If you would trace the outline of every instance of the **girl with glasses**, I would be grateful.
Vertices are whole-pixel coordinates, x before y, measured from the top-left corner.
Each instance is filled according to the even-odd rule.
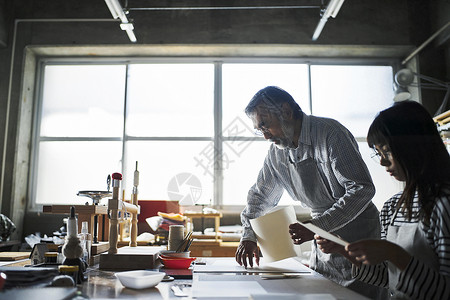
[[[363,240],[351,243],[345,248],[318,236],[315,237],[320,249],[326,253],[341,253],[354,264],[353,273],[356,278],[364,282],[388,288],[393,299],[450,299],[450,158],[433,120],[426,110],[419,103],[411,101],[403,101],[379,113],[370,127],[367,138],[368,144],[377,154],[380,163],[391,176],[404,183],[404,190],[395,195],[384,204],[380,214],[380,219],[382,227],[381,240]]]

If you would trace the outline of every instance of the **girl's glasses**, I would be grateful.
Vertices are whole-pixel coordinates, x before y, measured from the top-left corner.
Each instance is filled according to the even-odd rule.
[[[392,160],[392,154],[390,150],[381,150],[379,151],[374,149],[373,151],[375,151],[371,154],[371,158],[377,163],[379,163],[381,159],[390,160]]]

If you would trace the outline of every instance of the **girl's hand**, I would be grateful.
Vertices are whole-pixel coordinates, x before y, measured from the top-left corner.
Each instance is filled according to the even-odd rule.
[[[362,240],[350,244],[345,247],[348,256],[363,264],[370,265],[374,265],[386,261],[392,262],[395,266],[401,270],[405,269],[411,259],[411,255],[401,247],[396,244],[390,242],[385,240]]]

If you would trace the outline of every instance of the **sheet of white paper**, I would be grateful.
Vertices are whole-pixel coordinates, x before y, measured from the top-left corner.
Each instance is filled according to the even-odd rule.
[[[257,237],[257,240],[266,262],[272,262],[295,256],[297,256],[294,245],[289,233],[289,225],[297,222],[295,212],[293,206],[289,206],[285,207],[278,207],[266,214],[260,217],[250,220],[251,226]]]
[[[310,274],[311,270],[304,265],[298,260],[295,258],[289,258],[274,262],[266,263],[263,257],[260,262],[260,266],[256,266],[256,265],[252,268],[248,267],[247,269],[242,266],[239,266],[234,260],[230,265],[229,260],[227,262],[219,260],[215,260],[212,264],[202,265],[193,265],[193,273],[301,273]]]
[[[265,294],[267,293],[263,287],[259,283],[255,281],[195,281],[192,287],[192,295],[194,298],[211,297],[218,298],[222,297],[227,299],[235,297],[248,297],[252,294]]]
[[[253,270],[261,270],[272,272],[293,273],[311,273],[311,270],[303,264],[296,258],[293,257],[285,259],[269,263],[265,263],[265,261],[263,258],[260,262],[260,266],[253,267]],[[249,270],[252,270],[250,267]]]
[[[324,238],[334,242],[343,246],[349,245],[348,244],[348,242],[322,229],[321,228],[310,223],[305,223],[299,222],[301,225],[318,235]]]
[[[274,299],[281,300],[334,300],[336,299],[333,295],[329,294],[291,294],[285,293],[287,294],[277,293],[269,293],[265,294],[254,294],[250,295],[249,299],[252,300],[270,300]]]

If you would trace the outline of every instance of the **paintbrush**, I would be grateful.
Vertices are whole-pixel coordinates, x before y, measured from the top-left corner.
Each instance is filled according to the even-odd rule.
[[[190,231],[182,241],[179,246],[176,250],[176,252],[183,252],[183,248],[184,250],[186,246],[189,241],[192,234],[192,230],[191,233]]]

